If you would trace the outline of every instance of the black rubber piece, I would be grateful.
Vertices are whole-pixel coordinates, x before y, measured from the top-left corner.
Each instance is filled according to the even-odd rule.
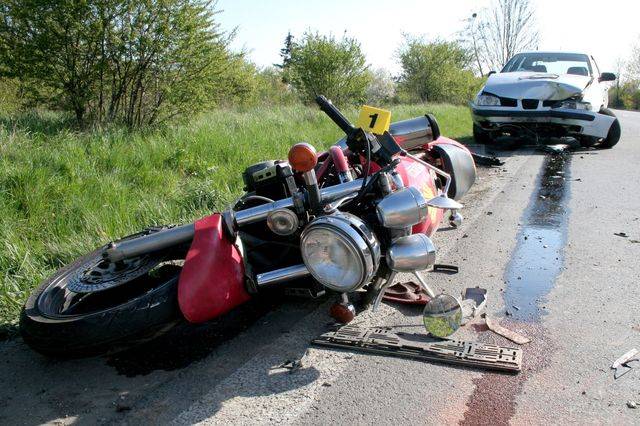
[[[621,127],[618,119],[616,118],[612,124],[609,130],[607,137],[601,142],[596,146],[599,148],[606,149],[610,149],[618,143],[621,136]],[[608,108],[604,108],[599,112],[602,114],[614,117],[616,117],[614,113]]]
[[[484,130],[479,126],[477,124],[473,124],[473,135],[475,142],[481,144],[490,145],[494,143],[494,140],[490,133]]]
[[[179,268],[164,277],[156,286],[145,293],[124,303],[98,312],[66,317],[54,317],[43,315],[38,306],[38,300],[43,291],[55,280],[63,276],[70,271],[82,265],[89,259],[101,255],[101,248],[77,260],[58,271],[31,294],[22,311],[20,321],[20,331],[25,342],[34,350],[48,356],[70,358],[93,355],[105,352],[113,352],[134,344],[148,340],[168,330],[182,320],[177,301],[177,287],[179,275]]]
[[[437,140],[441,135],[441,133],[440,128],[435,116],[430,113],[426,113],[425,116],[431,127],[433,140]]]

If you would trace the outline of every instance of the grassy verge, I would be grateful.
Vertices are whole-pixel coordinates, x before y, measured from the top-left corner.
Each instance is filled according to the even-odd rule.
[[[241,173],[245,166],[266,159],[285,158],[290,144],[305,140],[319,147],[326,147],[340,137],[340,132],[330,120],[315,108],[300,107],[264,108],[247,111],[219,111],[194,118],[190,123],[151,132],[132,133],[122,130],[79,133],[68,130],[55,114],[0,120],[0,324],[13,324],[29,292],[43,279],[65,263],[107,241],[153,224],[187,222],[222,208],[242,191]],[[393,107],[393,120],[419,116],[430,110],[438,118],[443,134],[456,138],[469,138],[471,123],[467,108],[444,105],[403,105]],[[353,120],[357,110],[347,112]]]

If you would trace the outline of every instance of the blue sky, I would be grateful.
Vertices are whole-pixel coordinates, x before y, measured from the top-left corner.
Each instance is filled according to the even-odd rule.
[[[322,1],[282,0],[261,1],[253,0],[219,0],[217,8],[224,10],[218,17],[222,25],[227,30],[238,27],[234,48],[247,50],[251,60],[260,66],[266,66],[279,61],[279,50],[288,31],[300,36],[307,29],[340,35],[346,32],[360,41],[370,64],[375,68],[381,67],[397,73],[398,69],[394,54],[402,40],[403,32],[434,38],[451,39],[462,28],[464,19],[488,5],[491,0],[392,0],[326,0]],[[632,45],[639,40],[640,28],[637,21],[640,14],[640,2],[636,0],[627,1],[619,0],[533,0],[541,36],[540,50],[574,50],[594,54],[602,69],[613,70],[617,59],[629,57]]]

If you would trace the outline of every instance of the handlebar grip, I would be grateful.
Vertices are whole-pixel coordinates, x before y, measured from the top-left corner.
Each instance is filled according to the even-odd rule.
[[[342,113],[323,95],[316,96],[316,102],[319,106],[321,110],[327,114],[347,135],[351,135],[356,129]]]

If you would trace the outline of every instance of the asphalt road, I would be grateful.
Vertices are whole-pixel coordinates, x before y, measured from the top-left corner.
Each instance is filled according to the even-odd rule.
[[[640,424],[640,364],[616,381],[609,364],[629,349],[640,346],[640,293],[636,288],[640,272],[640,113],[618,112],[624,130],[621,142],[611,151],[576,151],[559,158],[532,149],[504,152],[506,163],[501,169],[481,169],[478,183],[464,201],[466,222],[461,229],[437,232],[439,262],[459,265],[461,271],[456,275],[430,274],[427,281],[438,291],[459,293],[466,287],[481,286],[489,290],[487,314],[532,339],[524,348],[524,370],[519,375],[507,375],[466,368],[309,347],[309,340],[327,329],[329,301],[292,301],[252,304],[218,324],[180,329],[161,340],[116,356],[68,361],[49,360],[28,350],[19,339],[0,343],[0,424],[168,423],[257,424],[276,423],[314,424],[323,423],[484,424],[577,423]],[[421,331],[421,309],[384,305],[377,314],[366,312],[357,318],[357,324],[399,326],[409,331]],[[454,337],[514,346],[477,322],[458,331]],[[287,360],[302,358],[302,368],[292,373],[278,366]],[[638,401],[639,409],[628,408],[627,401]]]

